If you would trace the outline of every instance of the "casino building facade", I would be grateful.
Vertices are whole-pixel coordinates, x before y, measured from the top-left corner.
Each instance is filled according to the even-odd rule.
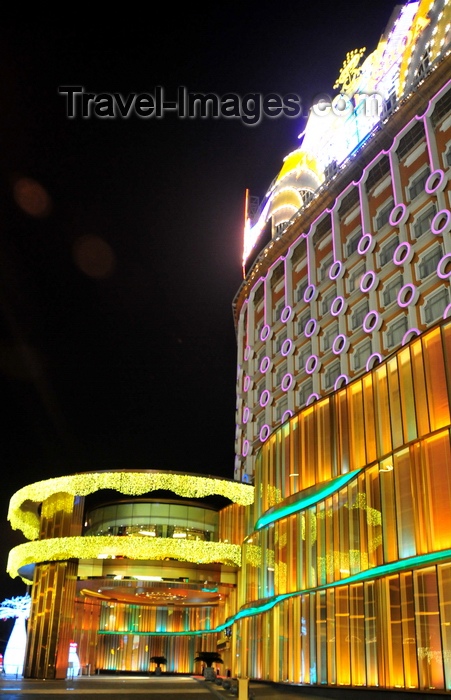
[[[29,677],[65,677],[69,640],[77,642],[81,663],[98,669],[146,670],[150,656],[162,653],[173,671],[192,672],[198,649],[218,650],[234,676],[313,686],[451,692],[451,294],[451,2],[422,0],[396,7],[374,53],[359,49],[348,53],[334,88],[337,96],[313,106],[299,148],[289,154],[258,208],[248,195],[243,258],[243,282],[233,302],[238,348],[236,455],[233,480],[149,472],[113,472],[64,477],[28,486],[13,496],[8,519],[32,541],[11,550],[8,572],[33,582],[25,673]],[[94,493],[109,494],[99,503],[88,503]],[[208,501],[212,494],[225,500],[218,506]]]

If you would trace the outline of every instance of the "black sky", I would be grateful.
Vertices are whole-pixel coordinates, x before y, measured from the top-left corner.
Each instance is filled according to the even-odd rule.
[[[10,532],[5,518],[10,495],[28,483],[77,471],[126,468],[164,469],[233,477],[236,346],[231,304],[241,282],[241,250],[245,188],[262,197],[287,153],[297,147],[297,136],[304,126],[304,119],[263,119],[258,126],[245,126],[239,119],[178,119],[170,113],[162,119],[67,119],[65,98],[58,93],[58,86],[81,85],[89,92],[152,93],[161,85],[170,100],[180,85],[197,92],[298,94],[306,112],[316,94],[331,90],[347,51],[364,46],[373,51],[394,7],[393,2],[258,2],[250,1],[158,7],[158,13],[134,14],[123,5],[116,14],[51,17],[26,24],[23,16],[0,22],[0,370],[0,458],[4,477],[0,513],[6,534],[0,552],[0,569],[6,568],[7,548],[23,540]],[[21,593],[25,586],[0,574],[0,593],[7,597]],[[37,217],[42,201],[32,183],[39,183],[52,205]]]

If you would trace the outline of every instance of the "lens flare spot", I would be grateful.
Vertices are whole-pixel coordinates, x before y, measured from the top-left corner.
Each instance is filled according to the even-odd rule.
[[[42,185],[30,178],[24,177],[20,177],[13,185],[13,193],[14,199],[19,208],[27,214],[35,218],[44,218],[50,214],[52,207],[52,202],[50,197]]]
[[[73,247],[73,257],[76,265],[83,273],[92,278],[103,279],[109,277],[113,272],[115,268],[116,260],[114,252],[109,244],[97,235],[83,235],[76,240]]]

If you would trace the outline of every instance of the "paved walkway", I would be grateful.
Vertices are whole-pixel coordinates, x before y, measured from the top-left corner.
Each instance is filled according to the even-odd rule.
[[[98,696],[112,695],[127,700],[136,700],[136,695],[145,695],[153,700],[214,700],[244,700],[246,688],[249,698],[256,700],[422,700],[433,698],[451,697],[451,693],[421,693],[414,691],[389,691],[346,689],[316,688],[255,681],[240,683],[240,689],[236,679],[231,679],[231,688],[222,686],[225,679],[207,683],[202,676],[169,676],[163,675],[158,677],[153,675],[133,676],[110,675],[88,676],[80,676],[73,679],[59,680],[39,680],[0,676],[0,700],[34,700],[38,697],[69,696],[83,700],[98,700]]]

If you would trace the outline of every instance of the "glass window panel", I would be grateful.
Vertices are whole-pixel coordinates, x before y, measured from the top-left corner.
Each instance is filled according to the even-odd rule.
[[[405,558],[417,554],[415,532],[415,514],[416,508],[412,486],[412,479],[410,457],[409,449],[406,449],[394,455],[393,465],[394,469],[396,502],[397,512],[397,523],[399,558]]]
[[[431,538],[429,546],[434,551],[451,547],[451,460],[449,434],[448,430],[427,439],[423,444],[423,496],[425,500],[425,510],[429,513],[428,528]]]
[[[359,468],[366,464],[365,438],[364,421],[362,381],[352,383],[348,390],[348,398],[350,409],[350,420],[349,424],[350,432],[350,446],[351,470]]]
[[[374,408],[373,381],[373,376],[371,373],[362,378],[365,431],[366,453],[367,464],[376,460],[377,456],[376,437],[376,428]]]
[[[416,413],[415,399],[413,383],[411,355],[410,348],[407,348],[398,354],[398,364],[400,391],[402,411],[402,418],[404,438],[404,442],[409,442],[417,438]]]
[[[387,370],[388,386],[390,406],[390,413],[393,448],[399,447],[404,444],[404,441],[402,427],[402,415],[400,397],[400,393],[398,373],[398,358],[396,357],[387,363]]]
[[[414,572],[415,614],[417,635],[419,676],[420,687],[424,690],[442,688],[444,684],[438,599],[437,583],[435,567],[431,567],[418,572]]]
[[[385,462],[381,462],[379,473],[381,492],[383,537],[384,559],[385,563],[398,560],[397,536],[395,524],[396,522],[396,515],[394,491],[393,467],[391,459],[387,459]]]
[[[337,683],[340,685],[351,685],[350,656],[349,604],[348,587],[344,586],[336,589],[335,602],[335,615],[337,667]]]
[[[418,688],[417,650],[416,645],[415,616],[413,586],[413,580],[412,573],[400,574],[401,611],[402,631],[403,653],[403,659],[405,682],[406,688]]]
[[[445,564],[438,567],[438,581],[440,608],[440,617],[443,652],[443,657],[446,662],[444,665],[445,669],[445,689],[451,690],[451,665],[448,663],[451,658],[451,564]]]
[[[444,359],[440,328],[438,327],[432,332],[427,334],[423,340],[424,346],[424,359],[426,378],[427,392],[429,413],[431,425],[431,430],[435,430],[450,424],[450,419],[446,375],[444,363]]]
[[[377,430],[376,435],[378,450],[378,455],[382,456],[390,452],[392,448],[391,433],[390,414],[388,394],[387,373],[386,365],[382,365],[375,370],[374,377],[374,382],[375,402],[376,408],[375,413]]]

